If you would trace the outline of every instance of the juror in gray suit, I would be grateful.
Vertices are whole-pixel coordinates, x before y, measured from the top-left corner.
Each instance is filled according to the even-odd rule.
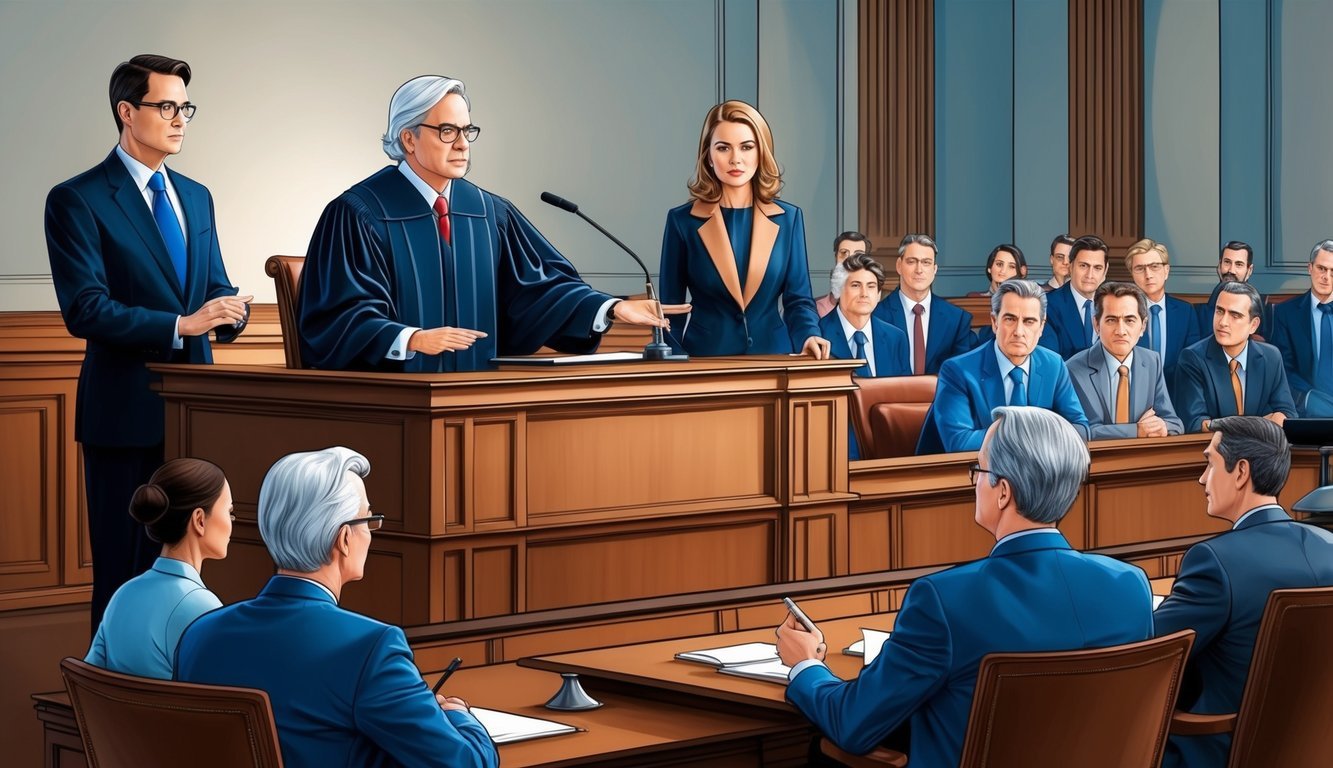
[[[1137,287],[1126,283],[1108,282],[1099,287],[1094,296],[1094,323],[1099,342],[1087,349],[1078,352],[1066,362],[1070,378],[1090,425],[1090,439],[1156,437],[1184,433],[1183,424],[1176,414],[1167,389],[1161,356],[1152,350],[1135,346],[1144,332],[1147,315],[1146,297]],[[1127,411],[1121,420],[1117,419],[1117,399],[1121,366],[1127,368]]]

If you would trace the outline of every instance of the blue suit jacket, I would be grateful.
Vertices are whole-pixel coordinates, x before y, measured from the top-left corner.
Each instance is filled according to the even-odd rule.
[[[470,713],[442,710],[417,670],[401,629],[340,608],[326,591],[310,581],[275,575],[256,598],[231,605],[200,617],[184,632],[177,650],[176,679],[189,682],[259,688],[268,692],[274,712],[285,765],[290,768],[335,766],[498,766],[498,755],[487,733]]]
[[[1283,359],[1290,389],[1296,401],[1301,401],[1310,390],[1316,388],[1333,393],[1333,382],[1323,382],[1323,387],[1314,387],[1317,351],[1314,347],[1314,331],[1311,313],[1312,292],[1277,304],[1273,309],[1273,319],[1271,325],[1271,342],[1279,351]]]
[[[919,455],[938,453],[979,450],[986,431],[992,422],[991,412],[996,407],[1007,405],[993,341],[948,361],[940,369],[934,401],[927,415],[917,449]],[[1038,346],[1031,351],[1027,392],[1029,405],[1050,409],[1067,419],[1085,440],[1089,437],[1089,425],[1063,362],[1055,353]]]
[[[1194,306],[1185,301],[1167,294],[1165,298],[1166,347],[1161,353],[1168,389],[1172,388],[1175,377],[1176,366],[1183,349],[1201,340],[1204,335],[1199,325],[1197,313]],[[1136,346],[1144,348],[1150,348],[1148,329],[1147,328]],[[1208,328],[1208,335],[1212,333],[1211,319]],[[1151,314],[1147,322],[1151,324]]]
[[[1047,294],[1047,305],[1046,324],[1039,342],[1042,346],[1055,352],[1065,360],[1090,346],[1083,324],[1083,320],[1074,296],[1071,283],[1067,282],[1062,286]]]
[[[952,304],[938,295],[933,295],[930,304],[931,315],[926,341],[925,374],[937,374],[944,361],[969,351],[977,345],[976,336],[971,329],[972,314]],[[874,316],[897,327],[910,337],[914,327],[914,318],[907,315],[902,303],[900,288],[896,288],[879,303],[874,312]],[[904,375],[910,375],[911,360],[908,358],[909,373]]]
[[[211,196],[205,187],[168,168],[167,173],[183,207],[187,238],[187,282],[182,290],[151,210],[114,149],[100,165],[53,188],[46,200],[45,229],[54,286],[68,332],[87,341],[77,394],[74,437],[82,443],[104,446],[153,446],[164,442],[164,404],[149,385],[161,379],[146,368],[148,362],[210,363],[212,359],[208,336],[182,337],[183,349],[172,349],[177,317],[191,314],[212,298],[238,293],[228,280],[221,258]],[[231,341],[241,330],[224,326],[215,330],[219,341]]]
[[[1177,370],[1176,395],[1173,399],[1179,416],[1189,432],[1201,432],[1203,420],[1237,414],[1226,355],[1212,335],[1182,351]],[[1260,416],[1280,411],[1290,418],[1296,414],[1280,352],[1272,345],[1257,341],[1252,336],[1248,345],[1244,394],[1245,414]]]
[[[1042,532],[998,542],[987,558],[920,578],[909,589],[891,635],[877,658],[854,681],[842,682],[823,666],[806,667],[788,686],[786,697],[836,744],[853,753],[866,753],[906,720],[911,720],[910,764],[918,768],[957,766],[960,757],[981,658],[992,652],[1037,652],[1101,647],[1144,640],[1152,634],[1151,596],[1143,571],[1110,558],[1075,552],[1058,532]]]
[[[668,211],[660,264],[660,293],[663,304],[685,303],[687,291],[693,308],[681,335],[673,333],[673,345],[693,355],[786,354],[800,351],[808,338],[820,335],[814,301],[811,295],[803,218],[800,209],[782,201],[756,204],[747,273],[742,281],[718,204],[694,201]]]
[[[903,332],[872,315],[870,320],[875,361],[875,377],[906,376],[911,375],[910,365],[908,361],[908,342]],[[830,341],[831,355],[834,359],[855,359],[844,335],[838,315],[840,310],[836,309],[820,319],[819,325],[821,336]],[[859,460],[859,449],[854,431],[849,429],[849,460]]]
[[[1257,509],[1236,528],[1191,547],[1185,554],[1169,597],[1154,612],[1155,631],[1158,636],[1188,628],[1196,630],[1179,706],[1195,713],[1225,713],[1238,711],[1262,614],[1273,589],[1333,586],[1333,534],[1320,528],[1295,522],[1278,506]],[[1221,768],[1227,764],[1230,736],[1172,738],[1162,765],[1214,766]]]

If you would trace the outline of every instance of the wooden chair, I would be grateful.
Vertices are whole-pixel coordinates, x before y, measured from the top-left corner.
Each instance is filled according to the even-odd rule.
[[[994,653],[982,658],[959,768],[1022,766],[1026,768],[1156,768],[1160,761],[1185,662],[1195,634],[1190,629],[1159,638],[1100,649],[1042,653]],[[854,768],[907,765],[908,756],[882,747],[865,756],[850,755],[824,739],[820,749],[827,755]]]
[[[903,377],[861,378],[854,379],[859,388],[852,394],[852,424],[863,458],[888,458],[914,455],[918,436],[935,392],[936,375]]]
[[[296,312],[299,294],[299,283],[304,264],[304,257],[296,256],[275,255],[268,258],[265,265],[265,273],[274,279],[279,317],[286,363],[287,367],[293,369],[305,368],[300,357],[299,336]]]
[[[1257,635],[1252,660],[1238,713],[1213,715],[1176,712],[1171,723],[1171,734],[1188,735],[1233,733],[1229,766],[1264,766],[1268,768],[1302,768],[1333,765],[1333,736],[1319,724],[1319,718],[1333,707],[1333,659],[1321,649],[1324,640],[1333,636],[1333,587],[1275,590],[1270,594]]]
[[[84,745],[89,768],[169,768],[184,765],[200,768],[281,768],[282,760],[273,714],[267,694],[262,690],[183,683],[142,678],[107,671],[71,657],[61,661],[61,668]]]

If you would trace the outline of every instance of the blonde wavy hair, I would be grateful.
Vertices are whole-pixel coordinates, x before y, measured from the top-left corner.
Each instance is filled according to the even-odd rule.
[[[782,187],[781,171],[774,156],[772,134],[766,121],[754,106],[739,100],[729,100],[710,109],[705,118],[701,132],[695,172],[687,185],[692,199],[707,202],[717,202],[721,197],[722,185],[708,162],[709,149],[714,129],[722,122],[732,122],[747,125],[755,134],[759,158],[758,167],[751,183],[754,196],[759,202],[769,203],[777,198]]]
[[[1163,264],[1169,265],[1170,261],[1168,250],[1164,244],[1146,238],[1138,241],[1129,247],[1124,260],[1125,266],[1127,270],[1132,270],[1134,257],[1138,255],[1145,254],[1152,251],[1156,251],[1160,254]]]

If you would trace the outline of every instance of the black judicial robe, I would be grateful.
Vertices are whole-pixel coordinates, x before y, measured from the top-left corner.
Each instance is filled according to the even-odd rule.
[[[388,166],[349,189],[326,207],[311,239],[301,280],[298,319],[302,357],[307,365],[319,369],[429,372],[486,370],[491,356],[531,354],[544,345],[572,354],[595,351],[601,336],[591,331],[599,309],[610,297],[584,284],[575,269],[509,201],[491,194],[462,179],[453,179],[450,200],[451,247],[440,238],[434,214],[418,191],[395,166]],[[388,360],[390,346],[405,327],[429,329],[445,326],[477,329],[489,335],[465,351],[429,355],[417,354],[409,361]]]

